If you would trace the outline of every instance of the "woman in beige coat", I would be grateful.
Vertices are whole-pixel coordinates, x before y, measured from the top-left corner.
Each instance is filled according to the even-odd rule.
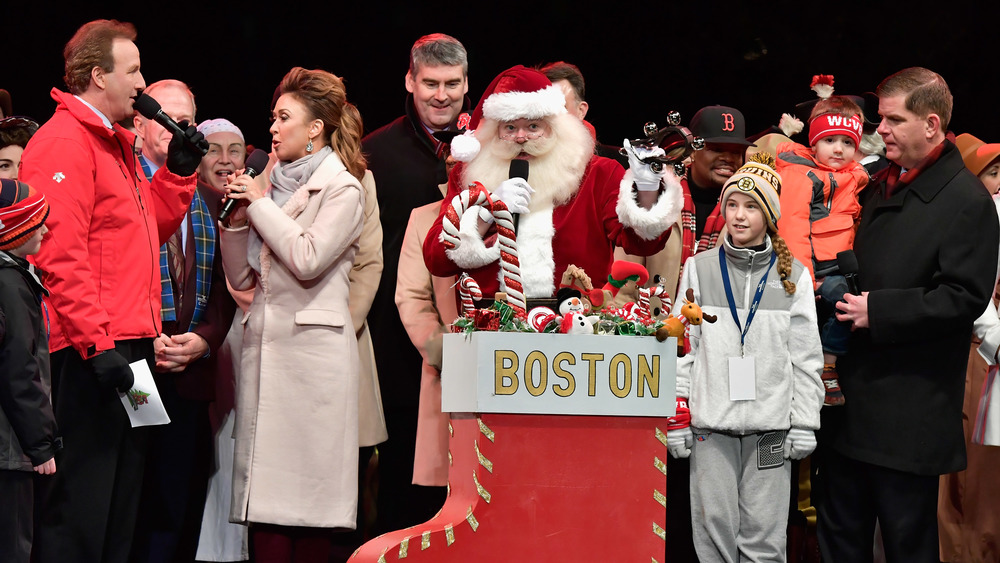
[[[251,524],[251,539],[258,561],[325,561],[329,558],[331,528],[354,529],[357,506],[359,360],[357,342],[348,304],[350,271],[357,251],[363,222],[364,194],[360,182],[366,167],[360,151],[361,119],[355,107],[347,102],[341,79],[327,72],[294,68],[285,76],[273,115],[272,148],[278,160],[269,177],[270,189],[245,174],[230,180],[228,196],[250,204],[238,207],[222,230],[222,255],[227,277],[236,290],[255,287],[253,303],[243,319],[244,333],[241,375],[237,383],[232,521]]]

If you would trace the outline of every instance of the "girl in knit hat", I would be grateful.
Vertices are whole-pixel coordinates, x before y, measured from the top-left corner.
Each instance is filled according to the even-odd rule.
[[[47,229],[44,224],[49,209],[44,197],[26,184],[10,179],[0,179],[0,498],[9,499],[0,513],[0,553],[4,561],[29,561],[32,540],[33,484],[32,471],[48,475],[56,472],[54,456],[61,443],[58,438],[51,404],[47,333],[43,312],[42,298],[46,293],[33,266],[25,258],[37,252]]]
[[[819,428],[824,392],[820,377],[823,361],[809,271],[793,257],[777,231],[781,180],[768,153],[754,154],[724,185],[721,201],[728,233],[722,245],[687,259],[678,294],[685,294],[689,287],[705,313],[718,316],[717,323],[691,326],[691,352],[677,361],[677,415],[668,423],[667,444],[673,457],[691,457],[691,493],[693,540],[700,561],[785,560],[791,459],[802,459],[816,447],[814,431]]]

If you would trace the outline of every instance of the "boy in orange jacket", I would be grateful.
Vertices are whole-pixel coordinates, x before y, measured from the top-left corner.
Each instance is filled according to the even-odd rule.
[[[839,252],[852,249],[856,223],[862,210],[857,195],[867,184],[869,177],[863,167],[854,159],[863,129],[863,112],[856,103],[844,96],[831,96],[816,103],[809,120],[809,147],[794,143],[781,143],[777,149],[777,170],[784,181],[779,203],[784,213],[778,232],[786,241],[793,256],[808,267],[813,277],[818,298],[818,311],[824,355],[824,369],[822,377],[826,390],[825,405],[844,405],[844,396],[840,389],[836,371],[836,358],[845,353],[850,331],[849,324],[836,321],[834,303],[841,300],[848,287],[845,277],[840,274],[836,258]]]

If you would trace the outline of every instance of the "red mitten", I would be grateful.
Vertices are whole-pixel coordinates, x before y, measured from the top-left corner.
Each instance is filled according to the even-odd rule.
[[[691,417],[686,398],[678,397],[676,400],[676,415],[667,418],[667,431],[683,429],[690,426]]]

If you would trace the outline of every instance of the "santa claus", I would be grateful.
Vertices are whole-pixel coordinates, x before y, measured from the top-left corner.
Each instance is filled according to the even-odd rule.
[[[563,92],[538,71],[518,65],[498,75],[488,87],[470,119],[469,132],[452,140],[452,155],[461,162],[452,170],[442,211],[424,242],[424,258],[433,275],[448,276],[468,272],[488,296],[500,288],[500,251],[490,210],[474,205],[462,210],[458,237],[450,237],[448,248],[443,244],[442,221],[449,207],[461,208],[459,195],[476,181],[490,191],[492,200],[503,201],[511,212],[520,214],[516,236],[521,280],[526,298],[551,298],[555,293],[562,274],[569,263],[583,268],[595,282],[607,279],[616,245],[631,254],[648,255],[661,250],[682,207],[682,190],[669,165],[657,173],[645,160],[663,153],[661,148],[633,147],[625,140],[630,166],[627,172],[616,161],[594,155],[594,139],[581,120],[566,112]],[[527,178],[511,178],[511,160],[522,159],[529,163]]]

